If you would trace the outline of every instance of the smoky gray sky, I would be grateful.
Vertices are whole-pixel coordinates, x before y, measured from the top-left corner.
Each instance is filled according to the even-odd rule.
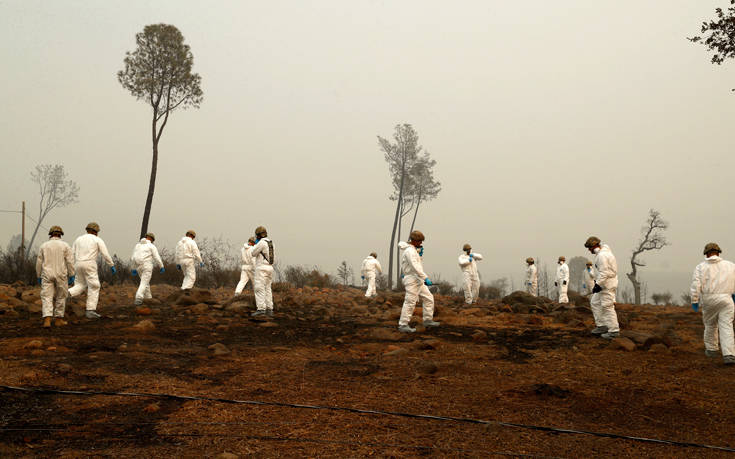
[[[189,227],[203,237],[220,235],[239,245],[260,224],[267,225],[282,263],[318,265],[331,273],[343,259],[357,270],[364,255],[376,249],[385,265],[394,210],[388,172],[375,136],[391,136],[395,123],[412,123],[437,162],[436,175],[444,187],[438,199],[423,207],[416,226],[427,235],[424,263],[427,271],[456,282],[461,278],[456,260],[465,241],[486,257],[479,267],[485,280],[508,276],[518,289],[527,255],[553,263],[558,255],[586,255],[582,243],[593,233],[611,245],[623,273],[649,208],[659,209],[669,222],[671,247],[648,257],[649,291],[668,289],[677,295],[687,289],[689,274],[700,258],[704,242],[719,241],[726,259],[735,247],[729,171],[735,170],[732,131],[735,114],[733,65],[712,66],[704,47],[686,42],[725,0],[613,1],[339,1],[128,1],[124,2],[0,0],[0,60],[3,64],[0,106],[2,209],[19,208],[23,199],[35,213],[38,194],[28,175],[37,163],[62,163],[81,188],[79,204],[54,211],[44,225],[61,224],[71,242],[91,219],[99,222],[110,250],[127,259],[137,241],[150,171],[150,108],[127,93],[115,79],[126,51],[135,49],[134,36],[150,23],[176,24],[191,47],[205,94],[201,109],[173,113],[161,140],[158,179],[150,225],[159,245],[171,248]],[[0,213],[0,242],[19,232],[19,217]]]

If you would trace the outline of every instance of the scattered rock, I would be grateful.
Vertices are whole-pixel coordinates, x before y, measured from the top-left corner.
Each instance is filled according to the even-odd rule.
[[[273,328],[278,327],[278,324],[274,322],[270,321],[266,321],[259,323],[260,328],[261,327],[268,328]]]
[[[38,304],[34,302],[35,303],[26,303],[26,307],[29,313],[36,314],[40,313],[42,311],[42,307],[41,304]]]
[[[438,366],[434,362],[428,361],[424,361],[418,365],[417,369],[419,373],[426,374],[433,374],[437,372],[438,370]]]
[[[629,352],[635,350],[636,344],[631,340],[625,337],[619,337],[613,339],[610,344],[609,347],[613,349],[621,349]]]
[[[212,345],[207,348],[211,351],[212,351],[215,356],[222,355],[230,354],[231,351],[224,345],[220,343],[216,343]]]
[[[217,458],[215,459],[239,459],[239,456],[235,454],[227,452],[224,452],[215,457]]]
[[[670,350],[665,344],[661,343],[656,343],[652,345],[651,346],[648,351],[649,352],[660,354],[666,354],[670,353]]]
[[[403,339],[404,335],[396,329],[380,328],[375,328],[369,331],[369,337],[377,340],[394,341],[398,341]]]
[[[36,301],[36,300],[40,300],[40,289],[36,290],[36,289],[32,290],[27,290],[22,293],[20,297],[21,300],[27,303],[32,303]]]
[[[191,306],[190,310],[194,313],[198,314],[202,314],[207,312],[209,311],[209,307],[207,304],[203,303],[199,303],[192,306]]]
[[[404,348],[397,348],[399,349],[392,350],[384,353],[385,356],[397,356],[404,355],[408,353],[408,350]]]
[[[648,339],[653,338],[653,335],[648,333],[633,330],[625,329],[620,332],[620,336],[627,338],[640,345],[643,345]]]
[[[133,328],[142,332],[147,332],[155,330],[155,324],[150,320],[145,319],[139,322],[131,328]]]
[[[152,403],[143,408],[143,412],[150,414],[153,413],[158,412],[160,409],[160,405],[157,403]]]
[[[249,310],[251,306],[245,303],[239,302],[228,305],[224,309],[229,312],[237,313],[241,313],[245,312]]]
[[[147,316],[152,314],[152,312],[151,308],[147,307],[139,307],[135,310],[138,315],[142,315]]]
[[[471,336],[473,341],[477,343],[484,343],[488,342],[488,337],[486,332],[482,330],[475,330],[475,331]]]
[[[128,347],[126,343],[124,343],[119,346],[118,345],[117,351],[120,352],[124,352],[128,350]]]
[[[149,298],[143,300],[143,304],[147,306],[159,306],[163,304],[162,301],[159,300],[155,298]]]
[[[32,340],[25,344],[24,347],[26,349],[39,349],[43,347],[43,345],[42,341],[38,340]]]
[[[40,377],[41,376],[39,372],[35,370],[31,370],[27,372],[26,372],[21,376],[21,380],[25,382],[33,382],[37,381]]]
[[[429,339],[431,340],[422,341],[417,343],[416,348],[420,350],[434,350],[438,349],[440,345],[440,341],[435,339]]]

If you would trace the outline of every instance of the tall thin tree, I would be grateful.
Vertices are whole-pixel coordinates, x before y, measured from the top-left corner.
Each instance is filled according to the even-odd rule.
[[[384,154],[384,158],[388,164],[396,197],[396,208],[392,230],[389,254],[388,288],[392,290],[393,259],[399,220],[401,214],[408,173],[417,159],[422,148],[418,143],[418,135],[411,124],[400,124],[395,126],[393,138],[393,143],[382,137],[378,136],[379,145]]]
[[[184,37],[175,26],[166,24],[146,25],[143,31],[136,35],[137,48],[131,52],[127,52],[124,61],[124,69],[118,72],[117,77],[120,84],[139,100],[143,100],[152,107],[151,135],[152,139],[152,162],[149,186],[143,217],[140,235],[141,239],[147,231],[155,188],[160,138],[171,114],[176,108],[199,107],[203,99],[203,93],[201,89],[201,77],[196,73],[192,73],[193,56],[189,46],[184,43]]]

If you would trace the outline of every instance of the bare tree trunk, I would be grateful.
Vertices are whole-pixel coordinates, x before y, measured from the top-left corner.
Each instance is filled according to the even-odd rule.
[[[396,245],[395,249],[396,253],[396,287],[400,286],[401,281],[400,278],[401,273],[400,264],[401,263],[400,256],[400,250]],[[402,228],[403,210],[404,206],[402,200],[399,215],[398,227],[397,236],[399,241],[401,241]]]
[[[148,226],[154,193],[157,171],[158,149],[158,141],[156,129],[156,113],[154,110],[154,116],[152,124],[152,141],[153,145],[152,164],[148,191],[141,228],[140,238],[142,239],[148,231]]]
[[[397,244],[395,243],[396,237],[396,230],[397,232],[399,217],[400,219],[401,206],[403,199],[403,188],[405,173],[402,172],[399,192],[393,226],[390,246],[389,249],[389,261],[388,284],[388,290],[392,290],[393,257],[393,247]]]
[[[421,200],[421,199],[420,195],[417,199],[416,205],[412,222],[410,229],[410,232],[413,232],[417,216],[417,215]]]
[[[639,280],[632,273],[628,273],[627,276],[633,286],[634,292],[634,304],[641,304],[641,284]]]
[[[33,234],[27,247],[25,253],[26,258],[28,257],[31,249],[33,245],[34,240],[36,236],[40,225],[41,220],[40,217],[36,224]]]

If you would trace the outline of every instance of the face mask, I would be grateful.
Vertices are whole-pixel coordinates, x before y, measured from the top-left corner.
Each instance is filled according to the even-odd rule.
[[[600,252],[601,248],[600,247],[596,247],[598,248],[593,249],[594,254],[598,254]]]
[[[423,246],[422,246],[418,248],[418,254],[421,256],[423,256],[424,250]]]
[[[257,244],[260,240],[260,238],[256,238],[255,243]]]

